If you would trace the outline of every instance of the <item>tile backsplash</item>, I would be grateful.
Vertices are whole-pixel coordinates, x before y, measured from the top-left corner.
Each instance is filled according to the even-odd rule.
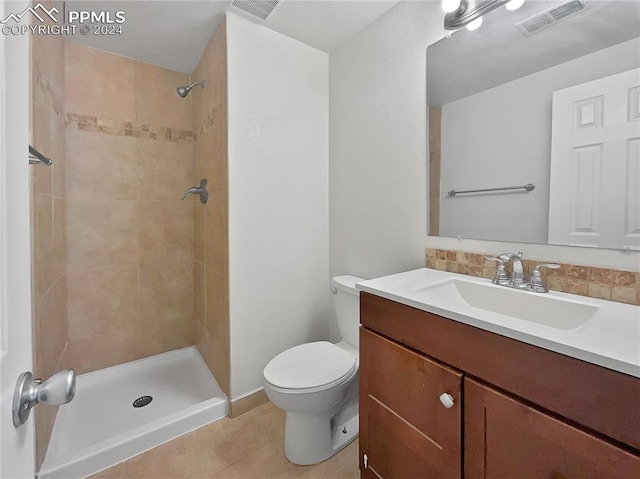
[[[637,305],[640,305],[640,272],[628,271],[560,263],[560,269],[541,269],[542,276],[550,290],[570,293],[590,297]],[[444,271],[452,272],[490,279],[494,278],[497,266],[497,262],[485,260],[485,256],[495,256],[491,254],[472,253],[460,251],[426,248],[426,267]],[[531,272],[536,265],[548,261],[532,259],[523,259],[526,278],[530,277]]]

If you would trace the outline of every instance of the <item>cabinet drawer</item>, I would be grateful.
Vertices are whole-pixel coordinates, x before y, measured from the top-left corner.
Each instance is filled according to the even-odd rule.
[[[465,378],[465,479],[501,479],[508,478],[531,479],[627,479],[640,477],[640,458],[545,414],[501,393],[471,380]]]
[[[457,479],[461,478],[461,418],[462,404],[461,388],[462,374],[454,369],[444,366],[361,327],[360,342],[360,453],[368,456],[368,466],[379,477],[386,479],[428,478]],[[439,398],[445,392],[454,397],[454,405],[449,409],[445,408]]]

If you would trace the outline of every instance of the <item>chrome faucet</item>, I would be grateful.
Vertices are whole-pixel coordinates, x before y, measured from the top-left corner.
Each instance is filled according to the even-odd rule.
[[[526,284],[524,276],[523,264],[521,259],[523,255],[522,250],[517,253],[503,253],[495,257],[485,257],[486,260],[497,261],[499,264],[493,283],[495,284],[512,287],[523,288]],[[505,264],[510,261],[512,262],[511,277],[506,273]]]
[[[540,272],[540,268],[545,268],[556,269],[561,266],[557,264],[539,264],[534,269],[530,281],[525,280],[523,265],[522,260],[523,254],[521,250],[516,253],[505,253],[501,254],[496,257],[485,257],[486,260],[495,261],[499,263],[493,283],[498,285],[540,293],[548,293],[549,291],[543,281]],[[511,277],[506,273],[505,263],[512,262]]]
[[[518,250],[518,253],[505,253],[499,256],[505,257],[507,261],[511,260],[512,264],[511,277],[511,285],[518,287],[523,287],[526,283],[524,275],[523,263],[522,262],[523,252]]]

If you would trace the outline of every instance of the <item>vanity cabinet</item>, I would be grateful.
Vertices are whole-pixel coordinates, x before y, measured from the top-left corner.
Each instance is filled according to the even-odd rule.
[[[637,457],[597,437],[593,436],[539,411],[535,408],[470,379],[465,378],[464,421],[465,479],[504,479],[508,478],[529,479],[543,478],[548,479],[628,479],[640,477],[640,461]]]
[[[361,291],[360,398],[360,463],[362,478],[405,479],[458,478],[473,479],[640,479],[640,379],[521,342]],[[454,405],[448,410],[439,398],[444,392],[451,395]]]
[[[367,452],[367,467],[364,471],[363,478],[428,478],[459,479],[461,472],[461,439],[462,409],[460,399],[462,376],[460,372],[440,364],[385,338],[365,329],[361,329],[360,342],[361,359],[360,382],[360,449]],[[438,398],[443,391],[448,391],[453,397],[453,406],[446,409]]]

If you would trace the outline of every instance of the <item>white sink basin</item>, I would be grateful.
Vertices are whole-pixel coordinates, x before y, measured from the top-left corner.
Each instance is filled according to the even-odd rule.
[[[562,330],[571,330],[583,325],[592,318],[599,308],[591,305],[550,296],[546,294],[535,293],[511,289],[506,287],[467,281],[459,279],[452,279],[447,281],[415,290],[425,301],[433,300],[440,304],[445,303],[461,304]]]

